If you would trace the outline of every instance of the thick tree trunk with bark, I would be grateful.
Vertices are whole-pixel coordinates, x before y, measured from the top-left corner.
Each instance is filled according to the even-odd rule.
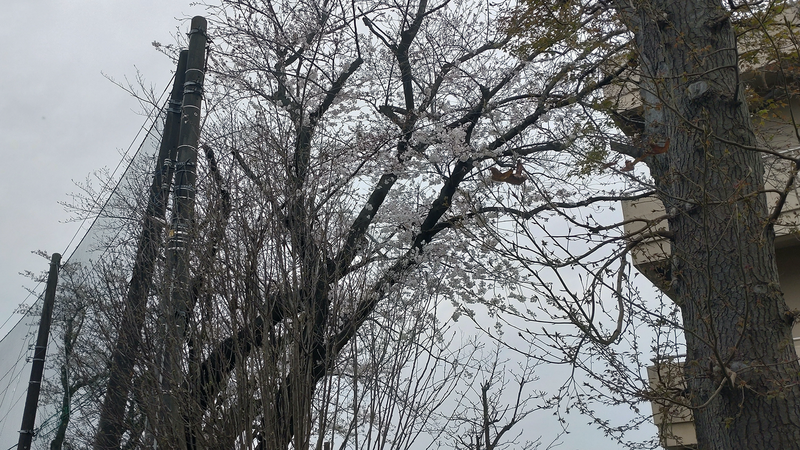
[[[729,15],[718,0],[680,1],[655,0],[625,11],[635,37],[642,74],[645,128],[644,149],[668,146],[666,153],[645,158],[667,211],[672,233],[671,287],[682,309],[687,349],[685,370],[700,449],[800,449],[800,372],[791,337],[792,316],[788,314],[779,285],[774,250],[774,235],[763,190],[763,165],[750,119],[737,67],[737,47]]]

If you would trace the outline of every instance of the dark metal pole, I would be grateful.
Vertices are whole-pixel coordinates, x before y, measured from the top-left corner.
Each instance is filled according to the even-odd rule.
[[[173,162],[176,158],[186,66],[188,52],[184,50],[180,54],[168,108],[160,147],[150,191],[149,201],[137,250],[137,254],[125,302],[125,306],[115,347],[112,356],[109,378],[101,410],[97,433],[95,437],[94,448],[99,450],[116,449],[120,447],[121,437],[125,430],[124,421],[125,410],[130,389],[130,382],[139,347],[145,317],[146,301],[152,282],[156,258],[162,242],[162,231],[165,221],[166,202],[174,170]]]
[[[50,268],[46,288],[43,306],[35,349],[26,401],[23,414],[20,435],[17,448],[23,450],[30,450],[34,431],[36,412],[44,367],[53,309],[61,255],[55,252],[51,258]]]
[[[174,448],[197,448],[193,440],[193,424],[184,423],[185,417],[192,417],[189,410],[180,407],[177,390],[182,385],[181,362],[184,334],[189,312],[188,307],[191,299],[190,286],[189,248],[193,237],[197,155],[200,130],[204,75],[207,22],[205,18],[197,16],[192,19],[184,91],[178,151],[175,163],[175,180],[173,194],[173,212],[167,247],[167,263],[168,279],[172,284],[168,307],[164,356],[162,371],[162,388],[169,419],[163,424],[170,435],[170,445]]]

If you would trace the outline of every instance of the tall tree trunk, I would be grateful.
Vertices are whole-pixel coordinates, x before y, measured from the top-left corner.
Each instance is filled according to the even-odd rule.
[[[687,348],[685,370],[700,449],[800,449],[800,370],[791,337],[792,316],[788,314],[779,286],[774,247],[774,235],[763,190],[763,155],[751,149],[757,145],[738,72],[736,41],[728,13],[718,0],[683,1],[653,0],[625,10],[639,53],[645,125],[645,149],[667,147],[667,152],[646,159],[668,213],[672,240],[671,287],[682,310]]]

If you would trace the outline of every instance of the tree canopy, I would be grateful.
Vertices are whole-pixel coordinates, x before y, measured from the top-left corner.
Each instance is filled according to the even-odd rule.
[[[543,408],[579,409],[616,440],[627,443],[624,432],[637,424],[617,424],[597,412],[602,404],[628,404],[637,412],[644,400],[693,408],[702,445],[722,449],[741,438],[723,425],[771,422],[760,414],[776,405],[796,425],[796,360],[774,262],[774,225],[797,171],[794,159],[755,135],[747,104],[765,119],[789,103],[794,29],[780,4],[722,4],[718,2],[525,2],[515,5],[453,0],[398,3],[378,1],[242,1],[209,5],[209,37],[194,220],[191,225],[190,287],[179,334],[165,333],[176,313],[164,307],[174,287],[164,273],[163,249],[153,257],[156,276],[148,288],[135,365],[120,427],[112,432],[114,445],[202,448],[410,448],[415,442],[457,448],[496,448],[514,440],[510,430],[533,411]],[[127,273],[134,264],[141,205],[121,219],[131,229],[128,243],[112,242],[120,260],[92,280],[105,288],[92,297],[109,320],[93,322],[92,340],[104,335],[109,356],[126,303]],[[629,256],[655,238],[668,240],[671,251],[663,283],[674,300],[640,293]],[[644,366],[686,353],[686,391],[650,386]],[[618,204],[655,197],[666,207],[663,215],[627,230]],[[555,392],[530,391],[539,362],[569,365],[573,373]],[[764,187],[762,154],[776,156],[790,176],[769,205]],[[778,68],[784,92],[744,80],[747,65]],[[482,343],[463,338],[458,330],[466,322],[484,331]],[[178,371],[164,372],[165,348],[178,355]],[[744,45],[768,42],[767,51],[737,51],[736,38]],[[517,372],[505,363],[509,351],[526,362]],[[157,394],[168,377],[176,405]],[[513,380],[517,396],[502,396],[502,387]],[[779,322],[779,333],[763,333]]]

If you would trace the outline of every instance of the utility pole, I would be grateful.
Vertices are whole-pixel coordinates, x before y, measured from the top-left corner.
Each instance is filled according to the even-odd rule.
[[[207,22],[202,16],[192,18],[182,108],[178,150],[175,162],[173,197],[173,210],[167,245],[167,279],[171,286],[166,312],[166,334],[162,373],[162,389],[167,418],[163,425],[168,434],[170,448],[185,449],[196,449],[195,434],[190,414],[191,402],[183,401],[187,408],[181,408],[178,391],[184,383],[181,368],[185,331],[187,324],[191,300],[190,247],[193,237],[197,155],[200,130],[204,75]]]
[[[22,450],[30,450],[33,438],[36,414],[46,354],[58,277],[61,255],[55,252],[51,258],[50,268],[46,288],[42,311],[32,365],[30,378],[17,449]]]
[[[180,55],[167,111],[163,133],[150,190],[148,204],[138,245],[136,258],[125,302],[125,306],[115,347],[112,356],[108,383],[101,410],[97,433],[95,437],[94,450],[119,449],[122,435],[125,431],[124,418],[134,366],[140,348],[141,332],[144,322],[148,295],[150,291],[157,256],[162,244],[162,232],[165,222],[166,205],[174,169],[173,161],[176,157],[180,125],[182,101],[188,52],[184,50]]]

